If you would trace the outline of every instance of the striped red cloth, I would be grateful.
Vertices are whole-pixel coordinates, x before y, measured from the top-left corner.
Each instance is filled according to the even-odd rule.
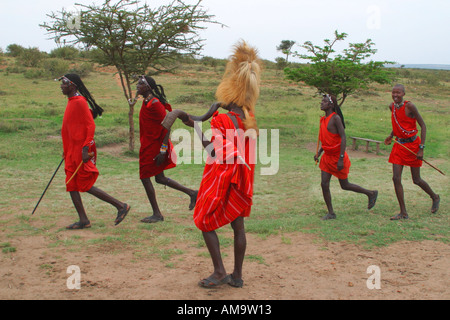
[[[224,113],[213,118],[211,122],[211,126],[213,134],[212,140],[215,152],[215,158],[208,157],[199,191],[196,205],[193,217],[196,225],[199,229],[205,232],[209,232],[217,229],[233,221],[239,216],[248,217],[251,211],[253,193],[254,171],[255,165],[250,162],[252,158],[252,154],[255,150],[251,146],[250,138],[243,138],[243,131],[244,127],[241,120],[237,117],[241,135],[238,139],[237,131],[231,119]],[[240,154],[251,169],[251,170],[237,158]]]

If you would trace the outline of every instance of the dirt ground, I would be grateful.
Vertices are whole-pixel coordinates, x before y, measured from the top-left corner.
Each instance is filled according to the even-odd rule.
[[[174,248],[183,253],[172,267],[157,257],[136,257],[134,250],[112,244],[90,246],[75,250],[60,246],[51,246],[51,240],[45,235],[21,237],[15,237],[11,244],[16,248],[16,252],[0,254],[0,300],[7,300],[205,300],[360,300],[425,300],[450,299],[450,245],[435,241],[411,242],[399,242],[386,247],[367,250],[357,245],[343,242],[328,242],[317,236],[299,232],[272,236],[264,239],[252,234],[247,235],[247,256],[260,258],[246,259],[244,263],[244,287],[239,289],[225,285],[212,289],[199,288],[198,281],[210,275],[212,271],[211,261],[204,248],[198,248],[189,243],[177,242]],[[68,267],[79,266],[81,279],[81,289],[69,289],[66,282],[72,273],[68,273]],[[369,266],[378,266],[380,273],[380,289],[369,289],[366,282],[374,273],[368,273]],[[231,245],[222,250],[227,271],[231,272],[233,268],[233,249]],[[75,231],[80,240],[90,240],[100,236],[89,229]],[[352,157],[357,157],[361,151],[352,151]],[[74,221],[68,220],[60,223],[67,225]],[[67,238],[74,236],[72,232],[68,231]],[[228,237],[233,237],[230,229]]]
[[[131,249],[115,248],[110,245],[83,249],[72,252],[62,247],[50,248],[44,235],[15,239],[16,252],[0,255],[0,300],[11,300],[45,299],[52,300],[105,300],[156,300],[259,300],[396,299],[401,300],[414,299],[429,300],[450,298],[449,281],[450,245],[433,241],[416,242],[400,242],[387,247],[365,250],[353,244],[326,242],[310,234],[296,233],[269,237],[263,240],[249,233],[247,255],[263,257],[263,262],[247,258],[244,265],[244,287],[238,289],[225,285],[212,289],[199,288],[197,282],[211,273],[211,262],[209,256],[200,254],[206,250],[180,243],[176,247],[184,252],[175,267],[168,267],[158,258],[135,258]],[[67,279],[72,275],[66,272],[70,265],[79,266],[81,274],[81,288],[69,290],[67,286]],[[368,266],[379,266],[381,289],[368,289],[367,282],[372,273],[367,273]],[[232,245],[226,251],[225,263],[228,270],[232,271]],[[80,238],[87,239],[94,237],[89,229],[77,231]]]

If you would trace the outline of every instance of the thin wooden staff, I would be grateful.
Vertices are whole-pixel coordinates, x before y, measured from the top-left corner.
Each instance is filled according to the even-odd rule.
[[[318,142],[317,140],[316,154],[316,158],[317,158],[315,162],[316,167],[318,163],[318,156],[319,156],[318,154],[320,142],[320,133],[319,131]]]
[[[411,150],[407,147],[402,144],[396,140],[395,139],[393,140],[396,144],[397,143],[407,150],[413,154],[417,157],[417,154]],[[445,176],[445,173],[444,173],[440,170],[425,160],[423,159],[421,160],[424,162],[440,173]]]
[[[78,167],[74,173],[71,177],[66,183],[67,186],[75,176],[83,164],[84,163],[83,160],[82,160],[79,165]],[[94,155],[94,153],[89,153],[88,155],[92,158]]]
[[[61,166],[64,161],[64,158],[63,158],[55,171],[48,184],[40,198],[35,207],[32,213],[32,215],[33,215],[41,201],[49,187],[55,176]]]

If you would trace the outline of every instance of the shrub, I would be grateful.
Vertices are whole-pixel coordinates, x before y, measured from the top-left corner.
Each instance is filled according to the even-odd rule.
[[[30,79],[43,78],[48,77],[48,73],[44,70],[42,69],[38,69],[32,68],[34,69],[29,69],[24,72],[24,76],[26,79]]]
[[[70,73],[74,73],[78,74],[81,78],[86,77],[93,71],[94,67],[92,63],[88,62],[84,62],[80,64],[77,64],[69,70]]]
[[[52,59],[46,59],[43,63],[43,68],[48,75],[54,78],[56,78],[66,74],[69,69],[69,62],[66,61],[61,59],[54,59],[50,58]]]
[[[6,51],[7,55],[12,57],[16,57],[20,56],[25,49],[25,48],[17,44],[10,44],[6,49]]]
[[[60,58],[66,60],[72,60],[78,57],[79,55],[79,50],[73,47],[69,46],[65,46],[52,50],[50,53],[50,57],[55,58]]]
[[[40,63],[45,57],[46,54],[42,52],[37,48],[27,48],[29,49],[24,49],[16,61],[19,65],[26,67],[38,67]]]

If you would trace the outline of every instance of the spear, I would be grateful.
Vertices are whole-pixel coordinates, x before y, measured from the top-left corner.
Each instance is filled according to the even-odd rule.
[[[50,185],[55,176],[62,164],[64,160],[64,158],[63,158],[55,171],[48,184],[40,198],[33,211],[32,214],[33,215],[41,201]]]
[[[440,170],[428,162],[424,159],[421,160],[424,162],[440,173],[445,176],[445,173],[444,173]],[[416,156],[417,156],[417,154],[402,144],[396,140],[394,138],[394,142],[398,143],[400,145],[407,150]]]
[[[318,158],[319,154],[320,137],[320,132],[319,135],[317,143],[316,152],[316,157]],[[316,166],[317,166],[318,160],[318,159],[315,161]]]

